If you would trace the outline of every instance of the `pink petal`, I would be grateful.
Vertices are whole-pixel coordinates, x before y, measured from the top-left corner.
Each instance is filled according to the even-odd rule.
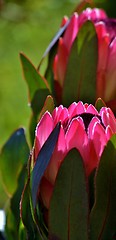
[[[92,10],[89,8],[88,8],[82,12],[79,16],[79,28],[88,20],[90,20],[90,15]]]
[[[107,16],[105,12],[101,9],[95,8],[94,10],[93,8],[90,14],[91,17],[89,18],[93,21],[99,21],[107,18]]]
[[[85,108],[85,107],[82,101],[80,101],[77,103],[76,110],[75,108],[76,115],[78,115],[84,113],[86,111]]]
[[[66,16],[64,16],[61,23],[61,27],[62,27],[67,23],[68,19],[68,17]]]
[[[49,136],[53,129],[53,120],[51,114],[48,112],[46,112],[43,116],[39,123],[38,124],[36,128],[35,137],[35,142],[34,147],[35,151],[34,154],[35,154],[34,158],[36,159],[39,152],[41,148]]]
[[[88,137],[89,139],[93,139],[93,135],[94,127],[96,123],[100,123],[100,121],[97,117],[93,117],[88,127]]]
[[[103,107],[100,111],[100,116],[101,114],[102,121],[105,127],[107,127],[109,125],[114,133],[116,133],[116,119],[113,113],[110,108],[107,108]]]
[[[77,102],[79,103],[73,103],[69,106],[68,110],[70,119],[71,119],[76,116],[85,112],[85,110],[86,112],[85,107],[82,101]]]
[[[58,121],[62,121],[63,122],[69,119],[69,116],[67,108],[64,107],[62,110],[62,112],[60,113]]]
[[[110,126],[108,125],[106,128],[106,134],[107,140],[108,142],[111,137],[112,137],[113,133],[113,132]]]
[[[74,118],[69,126],[69,127],[66,134],[66,139],[67,149],[68,151],[72,149],[73,148],[77,148],[80,152],[82,156],[84,161],[86,161],[87,153],[87,146],[88,140],[87,135],[83,127],[78,120],[79,119]]]
[[[103,21],[102,20],[107,18],[107,16],[103,10],[95,8],[93,9],[89,8],[85,8],[87,9],[85,10],[80,14],[79,19],[79,27],[80,27],[88,20],[92,21],[93,23],[96,22],[101,21],[99,20]]]
[[[64,39],[64,43],[68,51],[69,54],[69,52],[73,42],[77,35],[78,29],[78,14],[76,13],[74,13],[70,20],[70,22],[67,28],[63,38]]]
[[[64,80],[66,69],[68,58],[69,53],[73,42],[76,37],[76,36],[78,29],[78,15],[75,13],[72,17],[68,26],[64,34],[64,37],[59,39],[58,49],[57,58],[56,56],[53,64],[54,74],[55,81],[56,80],[57,80],[62,88]]]
[[[90,113],[96,115],[98,115],[98,112],[95,107],[91,104],[87,107],[86,113]]]
[[[59,117],[63,109],[63,105],[59,105],[61,106],[57,107],[53,110],[52,117],[53,117],[54,125],[58,123],[59,119]],[[61,119],[60,118],[60,120],[61,120]]]
[[[84,105],[85,111],[85,113],[87,109],[89,105],[90,104],[86,103]]]
[[[106,146],[107,141],[106,134],[105,135],[105,130],[100,123],[96,123],[94,126],[93,133],[93,138],[92,138],[96,152],[96,153],[98,157],[98,159],[101,155],[103,151],[105,144]]]
[[[102,22],[99,23],[95,25],[97,33],[98,39],[98,59],[97,76],[97,97],[105,98],[104,97],[104,91],[106,84],[105,80],[106,74],[107,61],[109,52],[109,50],[110,36],[108,35],[107,30],[104,23]]]
[[[68,110],[70,118],[71,119],[75,114],[76,116],[75,111],[77,104],[78,103],[74,102],[69,106]]]
[[[85,125],[82,117],[81,116],[77,116],[79,117],[76,117],[78,121],[85,131]]]
[[[56,124],[61,121],[62,123],[69,118],[68,109],[64,107],[61,105],[60,106],[55,108],[52,114],[53,119],[54,123],[54,128]]]

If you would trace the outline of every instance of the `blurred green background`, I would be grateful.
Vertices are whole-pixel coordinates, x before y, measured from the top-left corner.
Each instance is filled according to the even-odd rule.
[[[45,50],[52,38],[55,34],[59,28],[63,15],[66,15],[70,16],[72,11],[74,10],[78,2],[78,0],[23,0],[9,0],[0,0],[0,106],[0,147],[6,141],[9,136],[14,130],[20,126],[25,126],[26,129],[29,123],[30,109],[28,105],[28,94],[26,82],[23,79],[21,66],[19,56],[19,52],[24,52],[29,58],[35,66],[37,66]]]

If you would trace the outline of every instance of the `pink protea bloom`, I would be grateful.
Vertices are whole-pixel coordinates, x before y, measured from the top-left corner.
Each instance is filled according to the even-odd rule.
[[[94,24],[96,31],[98,39],[98,63],[97,67],[96,86],[96,97],[101,97],[106,102],[108,102],[115,99],[116,101],[116,19],[112,19],[108,18],[106,14],[103,10],[99,9],[92,9],[88,8],[85,10],[79,15],[76,13],[74,13],[66,30],[63,36],[59,39],[58,50],[54,60],[53,67],[54,76],[56,89],[60,87],[60,96],[57,96],[59,102],[63,101],[62,100],[62,90],[64,82],[66,70],[71,48],[74,41],[77,35],[79,30],[86,21],[89,20]],[[66,22],[66,19],[62,22]],[[78,65],[77,67],[77,72],[78,70]]]
[[[37,157],[40,150],[50,134],[58,122],[61,122],[61,126],[59,135],[57,143],[49,164],[41,181],[39,192],[39,194],[45,207],[48,209],[52,192],[54,187],[55,180],[60,166],[64,158],[71,149],[76,148],[80,153],[82,157],[85,167],[86,175],[89,176],[92,170],[96,168],[99,162],[102,153],[105,146],[112,135],[116,133],[116,120],[114,115],[110,108],[102,107],[99,113],[94,106],[90,104],[83,104],[81,101],[77,103],[75,102],[70,105],[69,108],[64,107],[61,105],[55,108],[52,114],[47,111],[43,116],[37,126],[36,131],[35,141],[33,155],[35,162]]]

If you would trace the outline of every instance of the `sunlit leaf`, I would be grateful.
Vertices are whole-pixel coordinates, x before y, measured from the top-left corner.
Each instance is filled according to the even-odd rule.
[[[57,239],[61,240],[61,239],[65,240],[70,239],[70,240],[77,239],[87,240],[89,232],[88,231],[88,198],[87,185],[84,168],[83,164],[82,159],[79,153],[76,149],[72,149],[67,155],[60,167],[56,180],[50,204],[49,215],[49,227],[50,239]]]
[[[30,102],[31,102],[33,98],[36,91],[42,89],[49,89],[49,87],[46,80],[43,78],[37,70],[26,56],[22,53],[20,53],[20,55],[23,71],[24,77],[28,85],[29,90]]]
[[[95,107],[99,112],[102,107],[106,107],[106,105],[102,99],[100,98],[98,98],[95,103]]]
[[[20,221],[19,232],[19,239],[22,240],[26,240],[27,236],[27,234],[24,226],[22,222],[23,221]]]
[[[50,111],[48,112],[52,113],[55,105],[54,106],[54,102],[52,96],[48,95],[46,99],[43,107],[39,115],[38,121],[39,120],[40,120],[43,115],[46,111]]]

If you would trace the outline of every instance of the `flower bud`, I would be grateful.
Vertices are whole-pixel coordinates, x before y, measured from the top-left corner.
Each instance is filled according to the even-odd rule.
[[[41,181],[39,192],[39,195],[42,200],[43,205],[48,209],[49,208],[50,200],[54,186],[56,177],[59,170],[61,164],[63,160],[71,149],[76,148],[80,153],[82,157],[87,177],[89,176],[92,171],[96,168],[99,162],[102,153],[108,141],[112,135],[116,133],[116,120],[114,115],[110,108],[104,107],[98,112],[95,107],[91,104],[84,104],[81,101],[77,103],[75,102],[70,105],[69,108],[66,108],[61,105],[55,108],[52,114],[47,111],[43,116],[37,126],[36,131],[35,141],[33,153],[34,161],[36,162],[37,157],[43,145],[58,122],[61,122],[61,126],[59,135],[57,143],[54,151],[48,166]]]
[[[96,8],[94,9],[87,8],[79,15],[76,13],[73,14],[62,38],[59,39],[58,49],[54,60],[53,67],[54,76],[56,91],[56,93],[59,86],[60,91],[60,95],[56,96],[59,103],[63,102],[62,101],[62,94],[65,78],[67,67],[68,62],[72,46],[76,37],[78,37],[78,33],[81,28],[86,21],[91,21],[95,28],[97,34],[98,42],[98,61],[97,65],[96,88],[96,98],[100,97],[106,102],[107,102],[112,106],[110,103],[114,104],[114,100],[116,104],[116,19],[111,19],[107,17],[106,13],[102,10]],[[71,71],[79,71],[77,63],[77,68]],[[90,59],[88,55],[88,61],[93,61]]]

